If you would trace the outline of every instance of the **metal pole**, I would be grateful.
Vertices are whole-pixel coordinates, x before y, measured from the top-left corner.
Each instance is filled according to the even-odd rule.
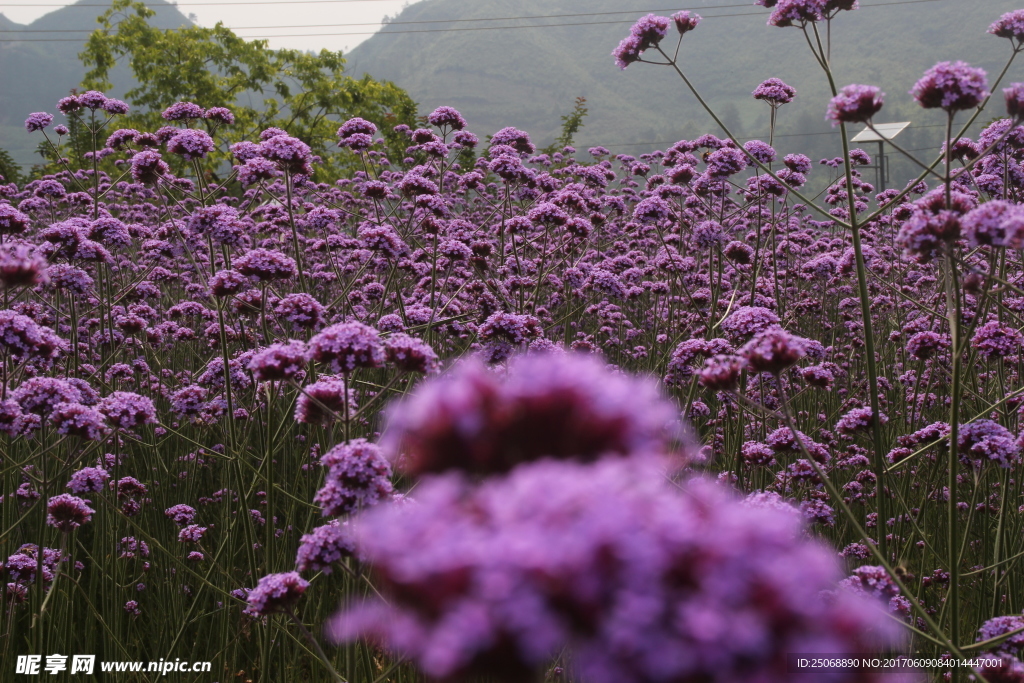
[[[878,140],[878,154],[876,162],[876,176],[878,192],[881,192],[885,190],[885,172],[884,165],[885,161],[884,156],[884,140]]]

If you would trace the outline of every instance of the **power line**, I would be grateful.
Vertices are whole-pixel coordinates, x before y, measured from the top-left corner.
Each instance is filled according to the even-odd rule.
[[[539,24],[523,26],[500,26],[428,29],[387,31],[382,32],[388,34],[401,34],[501,30],[512,30],[519,29],[619,24],[633,23],[634,19],[594,22],[572,22],[552,24]],[[258,39],[304,37],[329,37],[374,35],[380,31],[362,31],[360,32],[345,32],[290,34],[258,35],[242,36],[247,39]],[[80,38],[28,39],[14,39],[0,38],[0,42],[10,43],[21,42],[81,42]],[[862,8],[877,7],[940,1],[941,0],[899,0],[894,2],[875,3],[861,6]],[[725,14],[705,15],[701,18],[713,18],[764,15],[763,11]],[[335,0],[340,2],[356,0]]]
[[[393,2],[397,0],[249,0],[245,2],[174,2],[173,7],[184,6],[211,6],[215,5],[240,6],[271,4],[308,4],[331,3],[378,2]],[[66,3],[5,3],[0,5],[0,9],[7,7],[55,7],[59,8],[73,6]],[[103,3],[93,4],[82,3],[72,5],[76,7],[110,7],[110,3]]]
[[[231,27],[231,30],[281,29],[368,26],[385,26],[467,22],[504,21],[615,15],[622,14],[634,15],[643,13],[670,12],[681,10],[711,10],[742,7],[750,7],[750,2],[736,4],[724,5],[712,5],[699,7],[679,8],[642,9],[623,11],[544,15],[502,17],[425,20],[391,21],[386,23],[381,21],[360,23],[303,25],[269,26],[249,27]],[[46,33],[91,32],[97,29],[89,28],[81,29],[56,29],[52,30],[40,29],[16,29],[0,30],[0,33]],[[334,0],[314,0],[318,2]]]
[[[499,26],[408,30],[386,31],[387,34],[404,34],[471,31],[528,29],[533,28],[566,27],[615,24],[629,24],[634,23],[634,19],[591,22],[575,22],[551,24],[541,24],[522,26]],[[287,38],[294,37],[322,37],[375,35],[379,31],[358,31],[348,32],[285,34],[241,36],[248,39]],[[82,38],[28,39],[21,40],[0,38],[0,42],[81,42]],[[758,12],[718,15],[710,15],[705,18],[739,16],[762,14]]]
[[[662,145],[674,145],[679,140],[672,140],[670,141],[654,141],[619,143],[605,143],[601,146],[612,147]],[[780,138],[813,136],[828,135],[836,135],[838,131],[826,131],[822,132],[791,134],[778,134],[774,136],[776,139]],[[912,130],[928,128],[944,128],[946,124],[922,124],[924,125],[909,126],[906,130]],[[753,137],[749,138],[737,138],[741,140],[749,140],[762,139],[759,137]],[[919,150],[907,150],[910,151],[921,151]]]

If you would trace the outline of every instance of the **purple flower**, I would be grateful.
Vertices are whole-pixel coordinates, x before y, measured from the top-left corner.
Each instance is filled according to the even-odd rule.
[[[323,330],[311,339],[308,346],[310,361],[328,365],[334,373],[349,373],[358,368],[377,368],[383,365],[385,358],[384,350],[376,330],[362,323],[352,321],[333,325]]]
[[[385,354],[387,362],[405,372],[414,372],[424,374],[434,374],[438,368],[438,358],[432,347],[420,339],[403,333],[397,333],[390,336],[385,342]]]
[[[214,296],[221,297],[232,296],[247,288],[249,281],[245,276],[235,270],[222,270],[217,272],[209,279],[208,284],[211,292]]]
[[[45,418],[49,418],[60,404],[77,403],[81,398],[81,394],[78,389],[64,379],[45,377],[34,377],[27,380],[11,393],[11,398],[16,401],[24,412],[37,414]]]
[[[504,340],[516,345],[520,345],[543,335],[543,330],[539,322],[535,317],[528,315],[522,315],[504,312],[495,312],[479,327],[478,336],[482,341],[497,340]]]
[[[856,433],[866,431],[874,426],[875,420],[873,412],[870,407],[865,406],[853,409],[844,414],[837,422],[835,426],[836,431],[845,436],[850,436]],[[888,422],[888,417],[883,413],[879,413],[879,423],[883,425]]]
[[[754,335],[738,352],[746,361],[750,369],[756,372],[765,372],[777,375],[787,368],[793,365],[807,354],[807,340],[790,334],[780,327],[771,327]]]
[[[119,429],[130,430],[145,424],[153,424],[157,423],[155,407],[151,399],[132,392],[115,391],[101,400],[97,409],[107,418],[108,423]]]
[[[348,412],[356,411],[355,394],[353,390],[349,389],[346,398],[345,383],[342,378],[326,377],[303,388],[296,404],[295,418],[298,422],[323,426],[327,426],[345,414],[347,405]]]
[[[196,510],[191,506],[183,504],[177,504],[165,510],[165,516],[169,518],[180,527],[184,527],[192,523],[196,515]]]
[[[356,552],[354,536],[348,522],[333,520],[327,524],[314,528],[311,533],[302,536],[296,558],[296,569],[301,572],[311,571],[320,572],[328,575],[333,573],[334,566],[346,557],[354,556]]]
[[[258,581],[257,586],[248,593],[247,600],[248,605],[246,612],[255,616],[265,616],[278,612],[290,612],[309,586],[308,582],[303,579],[297,572],[289,572],[266,575]]]
[[[637,36],[631,34],[620,41],[619,45],[611,53],[620,69],[626,69],[632,63],[639,61],[641,52],[640,46],[641,42]]]
[[[11,205],[5,203],[0,205],[0,234],[18,234],[24,232],[27,228],[30,221],[29,217]]]
[[[941,108],[950,113],[976,107],[989,95],[986,73],[983,69],[970,67],[966,62],[940,62],[926,72],[909,93],[914,97],[923,108]]]
[[[247,159],[241,166],[236,166],[239,182],[243,185],[251,185],[266,180],[270,180],[281,175],[281,172],[275,163],[261,157]]]
[[[861,566],[853,571],[853,575],[839,582],[840,589],[882,601],[885,605],[890,605],[893,599],[900,595],[900,590],[883,566]]]
[[[235,118],[230,109],[223,107],[212,107],[205,112],[205,118],[216,123],[227,125],[234,124]]]
[[[765,165],[772,163],[776,157],[776,151],[768,144],[759,140],[751,140],[744,144],[744,149],[757,161]]]
[[[929,331],[923,331],[914,335],[908,340],[906,348],[908,353],[916,358],[923,360],[930,358],[939,351],[950,347],[950,342],[948,336]]]
[[[826,115],[826,120],[831,120],[834,126],[840,123],[860,123],[869,121],[882,107],[884,102],[884,94],[875,86],[853,84],[843,87],[837,96],[831,99]]]
[[[639,51],[642,52],[653,47],[657,46],[666,35],[671,22],[668,18],[652,14],[648,14],[637,21],[631,29],[630,33],[639,39]]]
[[[366,248],[376,252],[389,259],[395,259],[405,254],[410,250],[394,228],[389,224],[375,225],[367,223],[360,226],[357,231],[357,236]]]
[[[277,164],[283,170],[291,174],[312,175],[313,171],[312,167],[313,155],[308,145],[297,138],[286,135],[274,135],[260,143],[259,147],[260,153],[264,158]]]
[[[259,155],[259,145],[248,140],[243,140],[230,145],[229,150],[232,156],[244,164],[253,159],[262,159]]]
[[[313,297],[304,293],[294,293],[282,297],[274,307],[274,313],[282,323],[289,323],[292,332],[313,329],[320,325],[326,309]]]
[[[990,26],[987,32],[998,37],[1008,38],[1019,43],[1024,42],[1024,10],[1016,10],[1004,14],[995,22]]]
[[[568,221],[569,215],[560,207],[550,202],[544,202],[538,204],[529,210],[527,214],[527,218],[535,223],[540,223],[548,225],[559,226],[563,225]]]
[[[977,643],[995,639],[999,637],[1015,631],[1020,631],[1024,626],[1024,617],[1017,615],[995,617],[985,621],[979,629],[977,639]],[[989,649],[997,653],[1019,657],[1024,649],[1024,633],[1018,633],[1007,638],[997,645]]]
[[[133,179],[137,182],[145,184],[155,184],[164,176],[170,173],[170,168],[158,152],[151,150],[145,150],[134,155],[131,160],[131,174]]]
[[[738,356],[729,354],[718,354],[706,360],[704,365],[699,374],[699,381],[701,385],[715,391],[731,391],[737,388],[743,367],[743,359]]]
[[[692,14],[688,11],[680,11],[671,15],[670,18],[674,23],[679,34],[683,35],[688,32],[694,30],[701,21],[701,17],[696,14]]]
[[[284,343],[276,343],[254,353],[247,367],[257,381],[268,381],[289,380],[294,378],[305,369],[307,358],[307,350],[304,342],[296,340],[290,340]]]
[[[129,105],[123,101],[112,98],[107,98],[105,102],[103,103],[102,108],[106,113],[113,115],[123,115],[128,113],[130,109]]]
[[[816,461],[823,463],[828,461],[830,457],[827,448],[815,442],[805,434],[798,430],[796,435],[787,427],[781,427],[768,434],[764,442],[776,452],[783,453],[802,453],[801,444]]]
[[[393,492],[391,481],[392,468],[376,445],[363,439],[356,439],[348,443],[337,445],[321,457],[320,463],[327,469],[324,485],[314,497],[314,502],[320,505],[324,516],[340,516],[354,513],[389,499]]]
[[[826,0],[778,0],[770,5],[766,3],[765,7],[775,7],[768,21],[769,26],[786,27],[795,25],[802,26],[811,23],[824,20]]]
[[[182,543],[200,543],[208,528],[195,524],[185,523],[178,533],[178,541]]]
[[[49,280],[47,272],[47,260],[40,255],[36,249],[25,244],[7,243],[0,246],[0,282],[3,286],[8,288],[46,284]]]
[[[171,410],[177,415],[190,418],[195,418],[203,414],[208,406],[209,391],[204,387],[197,385],[190,385],[177,390],[170,397]]]
[[[76,402],[67,402],[56,405],[50,416],[50,420],[55,426],[57,433],[78,437],[84,440],[99,441],[104,439],[109,434],[110,429],[105,422],[104,415],[95,409]]]
[[[60,494],[49,499],[47,506],[47,524],[65,533],[70,532],[91,520],[91,516],[95,511],[87,505],[87,501],[69,494]]]
[[[536,149],[530,140],[529,135],[524,131],[511,127],[507,127],[500,130],[493,135],[491,139],[491,145],[505,145],[513,147],[516,151],[522,154],[532,154]]]
[[[958,446],[962,463],[975,469],[980,469],[989,462],[994,462],[1006,469],[1020,462],[1020,447],[1008,430],[992,420],[981,419],[964,425],[960,425],[958,433]]]
[[[721,324],[722,330],[737,341],[745,341],[758,333],[778,325],[780,321],[777,315],[768,309],[757,306],[741,306],[731,313]]]
[[[721,179],[739,173],[747,167],[748,163],[747,156],[740,150],[733,147],[724,147],[710,153],[707,158],[707,173],[713,179]]]
[[[296,263],[293,259],[278,251],[262,248],[257,248],[249,251],[234,261],[234,268],[242,275],[255,278],[261,281],[266,281],[292,278],[296,272]]]
[[[913,203],[909,208],[911,216],[901,226],[897,235],[897,243],[901,245],[907,255],[926,262],[938,255],[947,244],[959,238],[961,234],[961,217],[976,207],[977,203],[974,196],[953,190],[951,194],[951,205],[946,207],[945,193],[939,188]]]
[[[963,235],[972,248],[985,245],[1018,249],[1024,246],[1024,212],[1019,205],[1000,200],[994,200],[984,203],[963,216],[960,222]]]
[[[73,473],[68,482],[67,487],[74,494],[78,495],[86,493],[103,491],[110,478],[109,474],[105,469],[98,467],[85,467]]]
[[[10,310],[0,310],[0,344],[11,356],[15,360],[22,361],[31,358],[37,358],[42,360],[55,358],[68,347],[50,328],[39,325],[30,318]]]
[[[971,341],[971,346],[977,351],[980,356],[988,358],[1002,358],[1018,353],[1024,340],[1020,332],[1012,327],[1002,325],[997,321],[992,321],[978,327]]]
[[[1005,97],[1005,101],[1008,115],[1016,121],[1018,121],[1024,118],[1024,83],[1011,83],[1010,87],[1004,88],[1003,92]]]
[[[56,106],[61,113],[68,115],[78,112],[84,107],[78,96],[68,96],[59,100]]]
[[[785,653],[825,647],[852,652],[873,651],[898,633],[880,609],[862,596],[843,594],[825,601],[820,594],[840,578],[832,553],[802,536],[800,515],[794,511],[742,505],[710,481],[691,480],[681,490],[664,482],[663,473],[629,463],[608,460],[592,465],[550,461],[521,466],[506,477],[492,478],[475,487],[454,475],[425,481],[416,488],[414,505],[378,507],[362,516],[355,527],[358,551],[364,553],[384,597],[341,611],[328,628],[337,641],[366,638],[410,660],[431,678],[525,680],[555,655],[567,649],[581,679],[593,682],[787,680]]]
[[[657,196],[652,196],[644,199],[637,203],[634,208],[633,215],[634,219],[644,223],[655,223],[664,220],[672,215],[672,209],[668,202]]]
[[[197,119],[203,118],[205,114],[204,109],[198,105],[191,102],[184,101],[173,104],[163,111],[161,115],[165,120],[174,121]]]
[[[212,138],[204,131],[196,129],[184,129],[169,140],[166,146],[169,152],[180,155],[187,161],[204,158],[215,149],[215,144]]]
[[[337,136],[343,141],[353,135],[366,135],[371,136],[375,134],[378,129],[376,125],[371,122],[359,117],[355,117],[346,121],[337,131]]]
[[[428,115],[427,119],[430,124],[440,128],[447,127],[453,130],[461,130],[465,128],[466,122],[460,113],[455,109],[449,106],[441,106]]]
[[[81,106],[94,110],[103,108],[109,99],[104,94],[97,91],[88,91],[78,96],[78,101]]]
[[[766,80],[759,85],[752,93],[754,98],[765,101],[772,107],[778,107],[784,104],[790,103],[796,95],[796,90],[782,81],[781,79],[772,77]]]
[[[805,174],[811,170],[811,160],[806,155],[800,154],[790,154],[785,156],[783,160],[788,169],[796,173]]]
[[[129,146],[135,142],[141,134],[137,130],[128,128],[115,130],[107,139],[105,146],[111,149],[118,150],[127,145]]]
[[[36,112],[29,115],[25,122],[25,129],[29,132],[41,131],[48,127],[53,121],[53,116],[45,112]]]
[[[654,383],[611,372],[597,359],[584,355],[547,353],[522,356],[513,361],[504,380],[476,362],[466,361],[444,376],[424,382],[413,395],[389,408],[389,427],[382,445],[393,459],[400,454],[399,468],[413,474],[455,469],[486,473],[507,471],[519,463],[549,457],[591,460],[607,453],[624,455],[655,453],[664,447],[675,412],[660,396]]]

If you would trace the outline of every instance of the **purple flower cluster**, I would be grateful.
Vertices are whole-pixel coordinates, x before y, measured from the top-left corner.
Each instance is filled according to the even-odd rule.
[[[774,77],[766,80],[759,85],[752,93],[754,98],[767,102],[770,106],[775,107],[790,103],[796,95],[796,90],[779,79]]]
[[[60,531],[67,533],[90,521],[95,510],[88,506],[87,501],[69,494],[60,494],[48,500],[47,509],[47,523]]]
[[[884,102],[884,94],[875,86],[853,84],[843,87],[837,96],[830,101],[826,115],[826,120],[832,121],[834,126],[840,123],[860,123],[870,121],[872,117],[880,111]]]
[[[296,569],[300,572],[321,572],[328,575],[333,573],[334,567],[345,558],[355,556],[356,552],[354,535],[348,522],[333,520],[327,524],[314,528],[311,533],[302,535],[296,558]]]
[[[773,509],[740,505],[712,483],[688,481],[685,494],[666,484],[659,474],[631,463],[609,460],[590,466],[551,461],[519,467],[506,478],[491,479],[476,488],[452,475],[420,484],[412,506],[384,506],[361,517],[356,527],[357,547],[373,565],[374,576],[386,599],[341,611],[329,628],[339,642],[365,637],[415,662],[429,676],[444,678],[489,675],[508,681],[525,676],[568,646],[580,676],[590,681],[655,680],[787,680],[785,652],[830,648],[851,651],[880,646],[894,632],[880,610],[861,598],[843,594],[828,602],[819,595],[840,578],[830,553],[801,537],[799,515]],[[864,673],[851,673],[844,680],[863,680]]]
[[[296,572],[287,572],[264,576],[258,582],[256,587],[249,591],[246,599],[248,606],[246,611],[253,616],[266,616],[281,612],[290,612],[304,594],[309,586],[309,582],[305,580]]]
[[[322,509],[324,516],[344,516],[363,510],[389,498],[393,492],[391,481],[392,468],[377,446],[363,439],[357,439],[351,442],[336,446],[322,456],[320,462],[327,470],[324,486],[317,493],[314,500]]]
[[[940,62],[927,71],[909,92],[923,108],[941,108],[950,113],[976,107],[989,95],[986,73],[983,69],[970,67],[966,62]]]
[[[573,354],[531,354],[514,359],[504,380],[481,365],[468,360],[442,377],[426,382],[415,395],[391,407],[384,447],[401,470],[413,474],[454,469],[475,472],[504,472],[521,463],[546,457],[592,459],[608,453],[625,455],[656,453],[665,445],[674,411],[664,402],[652,384],[611,371],[594,358]]]
[[[1021,447],[1008,430],[992,420],[981,419],[959,427],[958,445],[962,463],[976,469],[980,469],[989,462],[994,462],[1005,469],[1019,463]]]
[[[308,356],[311,361],[326,365],[335,373],[350,373],[357,368],[374,368],[382,366],[385,360],[384,348],[376,330],[368,325],[354,321],[333,325],[324,329],[311,339],[308,346]]]

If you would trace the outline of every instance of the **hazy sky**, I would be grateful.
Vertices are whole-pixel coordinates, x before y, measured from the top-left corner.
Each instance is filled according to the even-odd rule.
[[[211,26],[220,21],[241,36],[256,38],[269,38],[271,47],[278,48],[349,50],[367,38],[378,29],[383,18],[397,15],[402,8],[419,0],[316,0],[304,2],[300,0],[249,0],[181,0],[175,3],[184,15],[194,15],[194,21],[203,26]],[[71,5],[73,0],[0,0],[0,12],[13,21],[26,24],[62,6]],[[107,4],[102,0],[84,0],[88,3]],[[321,35],[317,34],[360,34],[356,35]],[[97,15],[103,11],[102,7],[96,7]]]

